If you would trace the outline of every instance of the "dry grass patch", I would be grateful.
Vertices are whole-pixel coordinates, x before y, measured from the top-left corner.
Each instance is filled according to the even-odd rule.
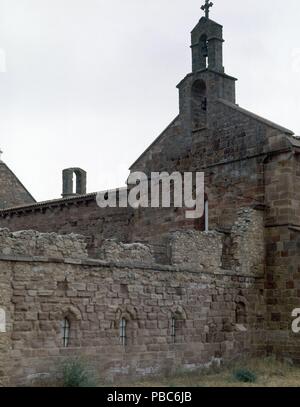
[[[175,375],[170,377],[148,379],[133,383],[122,384],[122,386],[149,387],[241,387],[300,387],[300,367],[294,366],[288,362],[282,362],[278,361],[273,358],[266,358],[264,359],[258,359],[244,360],[221,367],[217,367],[196,372],[185,373],[179,372]]]

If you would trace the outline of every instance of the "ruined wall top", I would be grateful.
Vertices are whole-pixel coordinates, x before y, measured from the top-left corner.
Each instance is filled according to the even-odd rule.
[[[105,240],[98,249],[96,259],[90,259],[88,253],[87,246],[88,240],[82,235],[64,235],[41,233],[33,231],[23,231],[11,233],[8,229],[0,229],[0,259],[13,259],[31,258],[37,261],[42,258],[46,261],[58,260],[67,262],[72,261],[81,264],[109,264],[126,267],[138,267],[142,265],[155,270],[164,267],[171,270],[216,273],[222,273],[226,270],[238,274],[259,274],[263,273],[264,257],[264,214],[260,211],[249,209],[245,209],[239,212],[237,220],[230,233],[226,233],[215,231],[206,232],[192,231],[180,231],[167,234],[161,237],[161,241],[157,241],[155,245],[151,244],[135,243],[127,244],[113,240]],[[160,265],[157,255],[157,249],[165,252],[166,263]]]
[[[88,258],[86,239],[82,236],[73,234],[63,236],[53,233],[41,233],[30,230],[11,233],[8,229],[0,229],[0,255],[9,256],[41,257],[46,257],[56,259],[72,258],[75,259],[83,259]]]

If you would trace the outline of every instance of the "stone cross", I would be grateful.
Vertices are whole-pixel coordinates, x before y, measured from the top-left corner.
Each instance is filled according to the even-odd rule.
[[[205,6],[204,4],[201,8],[204,12],[205,10],[205,17],[208,18],[209,18],[209,10],[213,5],[213,3],[208,0],[205,0]]]

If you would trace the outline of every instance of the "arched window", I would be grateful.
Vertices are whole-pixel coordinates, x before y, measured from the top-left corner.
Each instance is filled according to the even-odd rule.
[[[194,82],[191,89],[191,104],[192,122],[192,126],[194,130],[205,126],[206,124],[207,99],[206,84],[204,80],[199,79]]]
[[[79,168],[70,168],[63,170],[63,191],[62,196],[65,197],[77,195],[82,195],[86,193],[86,181],[87,175],[85,171]]]
[[[184,332],[185,320],[181,313],[177,312],[172,315],[171,322],[171,340],[173,344],[178,343],[183,343],[184,341]]]
[[[75,307],[71,305],[66,305],[61,307],[58,318],[56,322],[56,330],[57,334],[56,339],[58,347],[64,347],[66,348],[71,346],[72,348],[79,347],[81,344],[82,334],[80,328],[80,321],[82,321],[82,316],[80,311]]]
[[[138,329],[138,324],[137,311],[135,307],[130,306],[126,306],[117,309],[116,313],[114,326],[115,332],[115,336],[116,344],[118,343],[124,347],[129,348],[137,343]]]
[[[6,314],[4,309],[0,308],[0,331],[1,333],[5,333],[6,331]]]
[[[120,320],[119,327],[119,332],[120,342],[122,346],[126,346],[127,340],[126,334],[126,330],[127,322],[125,318],[123,318]]]
[[[71,326],[70,321],[68,318],[64,318],[64,319],[62,322],[62,335],[63,347],[65,347],[65,348],[70,346],[70,336]]]
[[[201,67],[206,68],[208,67],[208,44],[207,35],[203,34],[200,38],[199,43],[199,50],[201,65]]]

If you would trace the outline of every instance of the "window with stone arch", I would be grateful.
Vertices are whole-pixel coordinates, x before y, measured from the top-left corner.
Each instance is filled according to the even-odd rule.
[[[207,99],[207,89],[205,81],[201,79],[197,79],[193,84],[191,90],[191,104],[192,126],[192,130],[197,130],[206,126]]]
[[[63,171],[63,197],[66,197],[76,195],[82,195],[86,193],[86,172],[80,168],[68,168],[64,170]]]
[[[61,314],[60,327],[59,343],[62,348],[76,347],[80,346],[79,337],[80,331],[79,326],[79,322],[81,319],[81,315],[79,310],[72,306],[71,306],[62,310]]]
[[[116,317],[115,324],[116,330],[118,337],[118,342],[123,348],[127,348],[132,345],[135,345],[137,341],[138,329],[137,317],[137,313],[135,309],[131,307],[128,309],[118,309],[116,313]]]
[[[6,331],[6,313],[4,309],[2,308],[0,308],[0,333],[5,333]]]
[[[204,34],[200,37],[199,44],[199,51],[201,63],[201,67],[202,65],[204,69],[208,67],[208,41],[207,36],[208,35]]]

